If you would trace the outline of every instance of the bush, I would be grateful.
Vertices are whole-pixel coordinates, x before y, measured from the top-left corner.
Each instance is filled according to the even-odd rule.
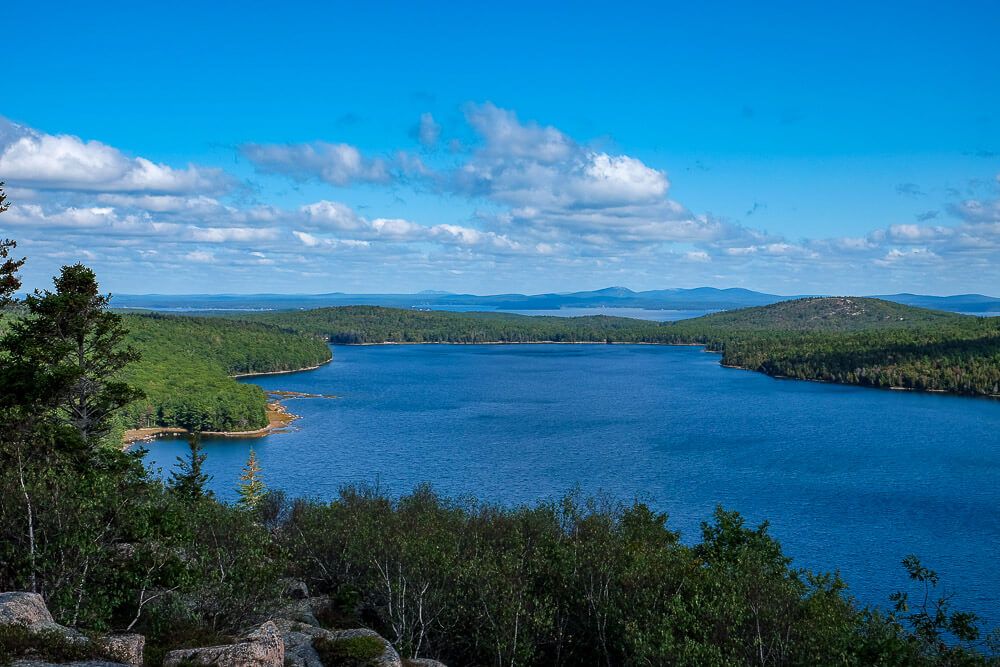
[[[313,638],[313,645],[325,667],[368,667],[375,664],[375,660],[383,654],[385,650],[384,644],[380,638],[371,636],[359,636],[341,639],[331,639],[324,637]]]

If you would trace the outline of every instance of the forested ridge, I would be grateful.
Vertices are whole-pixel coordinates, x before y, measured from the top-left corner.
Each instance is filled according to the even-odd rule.
[[[268,325],[212,318],[144,314],[123,316],[129,342],[139,351],[139,361],[124,372],[127,380],[142,390],[146,396],[130,405],[125,413],[127,426],[177,426],[199,431],[238,431],[259,429],[267,425],[265,393],[257,385],[235,382],[232,375],[293,370],[317,365],[330,359],[329,347],[320,338],[295,333]]]
[[[1000,318],[982,318],[912,307],[871,298],[828,297],[802,299],[668,323],[604,316],[562,318],[493,313],[465,313],[405,310],[370,306],[354,306],[236,316],[241,319],[274,324],[290,330],[324,336],[336,344],[386,343],[599,342],[680,344],[704,344],[708,349],[722,353],[722,363],[778,376],[872,386],[944,391],[968,395],[995,395],[1000,393]]]
[[[270,325],[221,319],[151,314],[129,314],[122,317],[126,341],[138,352],[138,360],[123,370],[122,378],[142,392],[142,396],[128,405],[118,416],[119,428],[152,427],[180,427],[195,431],[242,431],[259,429],[267,425],[266,394],[256,385],[237,382],[232,375],[287,371],[314,366],[330,360],[329,346],[320,338],[280,329]],[[0,331],[24,314],[24,308],[10,308],[5,315],[0,312]]]

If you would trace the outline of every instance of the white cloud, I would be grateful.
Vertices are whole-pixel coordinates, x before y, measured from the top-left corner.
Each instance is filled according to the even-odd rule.
[[[184,259],[191,262],[204,263],[209,263],[214,262],[215,258],[214,254],[210,252],[199,250],[195,250],[185,254]]]
[[[299,181],[305,181],[315,178],[337,186],[345,186],[354,183],[388,183],[391,179],[389,166],[384,159],[366,157],[354,146],[342,143],[336,144],[318,141],[311,143],[288,145],[264,144],[246,144],[241,147],[241,151],[261,172],[282,174]]]
[[[969,199],[953,205],[949,207],[953,214],[969,223],[1000,222],[1000,199],[986,202],[973,199]]]
[[[12,187],[28,187],[37,189],[103,192],[176,193],[216,192],[228,189],[232,181],[220,170],[189,165],[181,170],[140,157],[130,158],[117,149],[97,141],[85,141],[73,135],[50,135],[0,119],[0,172]]]
[[[565,135],[554,127],[543,127],[533,122],[522,124],[514,112],[498,108],[493,104],[488,102],[480,105],[471,104],[466,106],[466,118],[475,131],[485,142],[484,152],[488,155],[506,158],[523,158],[543,163],[551,163],[568,159],[575,149],[574,143]]]

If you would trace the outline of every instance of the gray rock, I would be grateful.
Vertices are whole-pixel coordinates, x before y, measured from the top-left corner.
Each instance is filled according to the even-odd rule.
[[[73,642],[88,643],[89,639],[76,630],[61,625],[55,622],[42,597],[38,594],[25,592],[0,592],[0,625],[18,625],[26,628],[33,633],[54,632]],[[93,660],[64,663],[81,667],[105,667],[122,665],[126,667],[136,667],[143,664],[144,636],[136,634],[123,634],[99,638],[94,641],[98,649],[95,653],[106,654],[109,660]],[[51,664],[43,660],[22,659],[13,663],[21,667],[41,667]]]
[[[405,661],[406,667],[446,667],[444,664],[436,660],[428,658],[412,658]]]
[[[319,627],[320,623],[314,614],[315,608],[311,603],[309,598],[292,601],[282,608],[278,615],[283,618],[301,623]]]
[[[85,642],[89,641],[83,635],[75,630],[61,625],[55,622],[41,595],[27,592],[6,592],[0,594],[0,625],[17,625],[25,627],[32,633],[47,632],[56,632],[68,640],[78,642]]]
[[[6,592],[0,594],[0,625],[22,625],[33,631],[37,631],[61,627],[56,624],[41,595],[27,592]]]
[[[145,640],[144,636],[137,634],[118,634],[98,638],[96,642],[104,654],[113,659],[129,665],[137,667],[143,665],[143,657]]]
[[[287,580],[286,582],[284,594],[292,600],[304,600],[310,597],[307,585],[303,581],[295,580]]]
[[[164,667],[175,667],[184,663],[199,665],[213,665],[219,667],[283,667],[285,654],[284,644],[281,633],[275,623],[268,621],[244,640],[234,644],[201,648],[176,650],[168,653],[164,661]]]
[[[323,667],[323,664],[313,646],[312,641],[317,638],[323,638],[334,641],[363,636],[375,637],[383,643],[384,651],[373,663],[379,667],[402,667],[403,663],[393,646],[376,632],[367,628],[333,631],[283,618],[274,620],[274,623],[282,633],[289,667]]]

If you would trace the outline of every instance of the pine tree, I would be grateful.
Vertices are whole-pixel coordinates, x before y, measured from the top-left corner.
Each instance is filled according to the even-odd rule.
[[[183,498],[193,501],[212,495],[210,491],[206,491],[205,487],[212,477],[202,471],[203,464],[207,457],[201,446],[201,438],[199,433],[193,433],[189,438],[189,455],[185,458],[177,456],[177,469],[171,473],[169,484],[171,490]]]
[[[266,493],[266,487],[263,481],[261,470],[257,461],[255,451],[251,448],[248,460],[240,477],[241,483],[237,488],[241,499],[237,502],[243,509],[253,510],[257,508]]]

